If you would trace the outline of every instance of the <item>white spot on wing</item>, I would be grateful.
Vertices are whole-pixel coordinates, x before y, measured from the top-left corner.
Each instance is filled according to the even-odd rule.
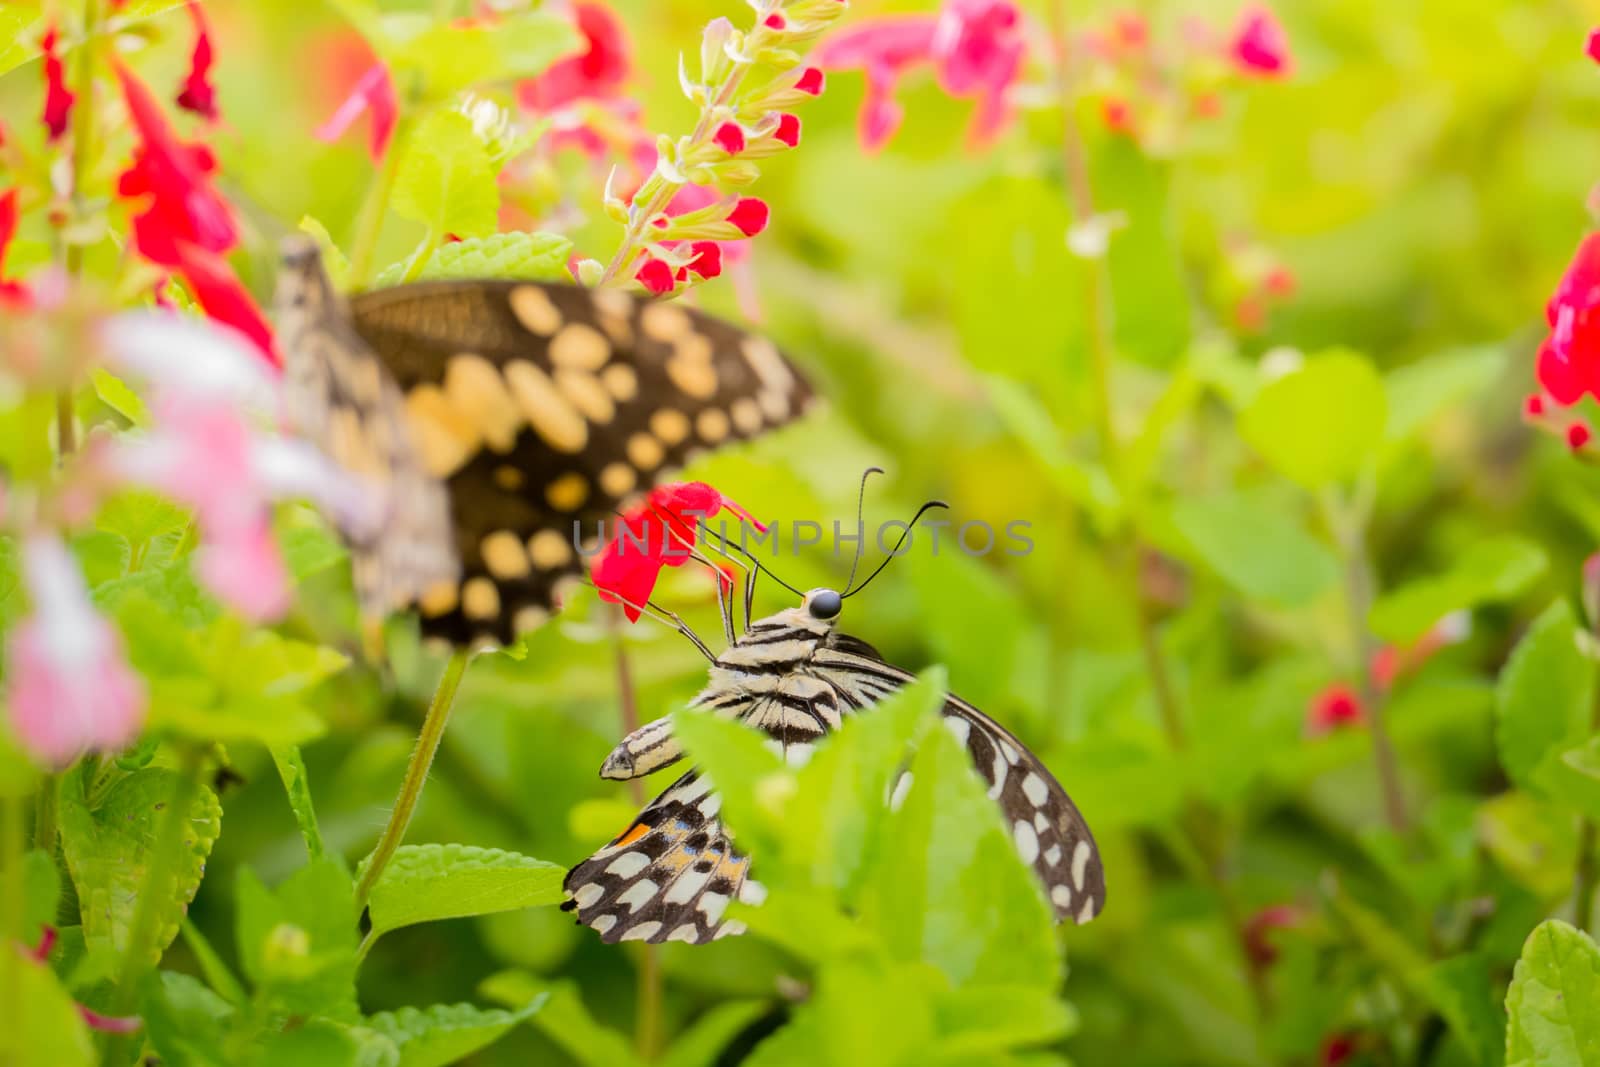
[[[696,907],[705,914],[709,924],[714,924],[719,921],[730,899],[727,894],[712,892],[707,892],[701,895]]]
[[[660,921],[652,920],[637,925],[624,932],[619,940],[623,941],[640,940],[648,940],[658,932],[661,926]]]
[[[605,934],[615,925],[617,920],[615,915],[607,913],[598,917],[589,925],[599,934]]]
[[[944,717],[944,725],[961,745],[965,746],[968,742],[971,728],[971,724],[965,719],[954,715]]]
[[[1020,758],[1018,751],[1012,745],[1002,739],[999,743],[1000,750],[1009,764],[1017,764]]]
[[[1080,840],[1076,845],[1072,859],[1072,866],[1071,870],[1073,883],[1080,892],[1085,888],[1085,877],[1087,864],[1091,854],[1091,848],[1087,841]]]
[[[1096,913],[1094,901],[1092,897],[1087,897],[1078,915],[1076,921],[1081,924],[1086,923],[1094,918]]]
[[[673,930],[668,936],[667,941],[677,940],[692,944],[697,942],[698,930],[693,922],[683,924]]]
[[[993,751],[993,766],[992,771],[993,779],[987,792],[989,797],[997,800],[1002,791],[1007,778],[1009,769],[999,748],[995,747]]]
[[[630,851],[617,856],[605,869],[605,873],[619,876],[624,879],[629,879],[641,872],[649,865],[649,857],[643,853],[635,851]]]
[[[1049,821],[1042,812],[1036,812],[1033,818],[1033,825],[1036,831],[1042,834],[1048,830],[1049,826]]]
[[[760,882],[753,879],[747,879],[741,886],[738,892],[738,898],[741,902],[751,905],[759,905],[765,901],[767,894],[766,887]]]
[[[604,887],[598,883],[591,882],[580,887],[574,894],[574,899],[579,909],[586,908],[594,904],[605,892]]]
[[[617,898],[617,903],[628,905],[631,912],[635,911],[654,897],[661,887],[655,882],[649,879],[644,879],[631,886]]]
[[[1021,785],[1022,790],[1030,802],[1037,807],[1043,807],[1048,799],[1048,788],[1045,782],[1037,773],[1029,772],[1024,778]]]
[[[1039,842],[1033,827],[1024,821],[1018,819],[1013,828],[1015,844],[1020,855],[1026,864],[1031,865],[1035,862],[1039,854]]]
[[[688,903],[711,878],[711,871],[701,872],[690,870],[680,875],[675,879],[663,898],[666,903],[673,904]]]
[[[902,773],[894,785],[888,804],[891,811],[899,811],[913,782],[913,774],[909,770]]]
[[[746,924],[738,920],[730,920],[719,928],[715,934],[713,939],[720,939],[724,937],[740,935],[746,931]]]
[[[1049,865],[1054,866],[1059,863],[1062,857],[1062,851],[1059,844],[1052,844],[1043,854],[1046,861]]]
[[[1058,883],[1050,889],[1050,898],[1053,904],[1063,910],[1069,909],[1072,901],[1072,891],[1067,885]]]

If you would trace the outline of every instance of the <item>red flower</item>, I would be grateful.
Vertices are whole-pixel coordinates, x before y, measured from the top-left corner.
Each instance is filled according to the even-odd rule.
[[[801,72],[793,87],[801,92],[814,96],[818,96],[822,93],[825,83],[825,77],[822,71],[815,67],[805,67]]]
[[[210,120],[218,119],[214,87],[210,81],[210,71],[213,61],[213,54],[209,29],[198,0],[189,0],[187,7],[194,23],[196,36],[191,56],[189,71],[176,98],[177,105]]]
[[[1539,350],[1536,376],[1546,393],[1560,405],[1574,405],[1586,392],[1600,398],[1600,298],[1600,233],[1590,233],[1583,238],[1546,309],[1547,321],[1551,331]]]
[[[782,14],[777,12],[773,12],[764,19],[762,23],[765,27],[776,30],[782,30],[786,27],[787,23]]]
[[[772,135],[778,141],[791,148],[797,147],[800,140],[801,123],[798,117],[792,114],[785,113],[780,116],[778,124]]]
[[[767,204],[758,198],[744,197],[739,199],[727,217],[727,221],[731,223],[746,237],[753,237],[765,229],[769,220],[769,209]]]
[[[1600,64],[1600,29],[1595,29],[1590,32],[1586,41],[1585,50],[1585,54],[1592,60]]]
[[[604,98],[612,95],[629,74],[631,66],[630,45],[620,21],[606,6],[598,3],[578,3],[573,6],[577,28],[584,41],[583,50],[580,54],[558,61],[535,78],[522,82],[518,89],[519,101],[528,109],[545,111],[553,110],[582,99]]]
[[[1544,397],[1540,394],[1530,394],[1525,398],[1524,405],[1525,416],[1531,419],[1536,419],[1542,416],[1545,411]]]
[[[830,38],[812,56],[821,69],[864,69],[868,87],[859,120],[860,138],[865,149],[874,152],[887,143],[903,119],[903,110],[894,98],[895,85],[908,70],[922,64],[934,64],[941,89],[957,98],[978,97],[979,105],[968,134],[972,144],[986,144],[1010,118],[1006,95],[1019,74],[1025,48],[1020,11],[1010,0],[948,0],[937,15],[909,15],[872,20]]]
[[[1306,727],[1307,733],[1312,736],[1324,735],[1339,727],[1363,723],[1365,719],[1365,714],[1360,698],[1351,687],[1343,683],[1336,683],[1325,688],[1313,698],[1307,712]]]
[[[1297,286],[1297,280],[1293,272],[1286,267],[1280,265],[1272,268],[1265,277],[1263,284],[1265,291],[1273,296],[1286,297],[1293,294]]]
[[[671,291],[674,286],[672,267],[663,260],[647,256],[643,264],[635,274],[635,278],[653,295],[662,295]]]
[[[1259,5],[1245,8],[1236,25],[1229,49],[1235,67],[1246,76],[1276,78],[1289,75],[1292,65],[1286,34],[1270,9]]]
[[[1581,450],[1589,441],[1592,436],[1592,432],[1586,423],[1580,420],[1568,425],[1566,432],[1566,440],[1569,448],[1575,451]]]
[[[67,129],[69,116],[76,96],[66,88],[63,64],[56,52],[58,38],[55,26],[50,24],[40,42],[46,86],[45,102],[41,118],[48,131],[50,142],[59,139]]]
[[[690,245],[693,256],[686,265],[687,269],[705,279],[714,278],[722,273],[722,246],[716,241],[696,241]]]
[[[1125,100],[1114,97],[1104,99],[1101,106],[1102,117],[1108,130],[1114,133],[1130,135],[1135,131],[1131,107]]]
[[[12,309],[25,308],[31,304],[31,295],[26,286],[19,282],[4,281],[4,261],[10,243],[14,236],[18,219],[18,190],[11,189],[0,195],[0,307]]]
[[[280,362],[274,347],[272,329],[256,302],[221,256],[208,252],[196,245],[180,244],[177,248],[179,261],[174,265],[193,293],[196,300],[209,318],[237,329],[250,339],[271,364],[278,366]]]
[[[726,153],[733,156],[745,150],[746,141],[743,129],[735,122],[724,122],[717,128],[712,137],[713,142]]]
[[[1269,931],[1297,926],[1303,916],[1300,908],[1285,903],[1260,909],[1248,919],[1242,932],[1242,938],[1246,952],[1253,963],[1258,967],[1266,967],[1273,963],[1279,955],[1279,949],[1268,937]]]
[[[671,483],[652,490],[644,503],[622,517],[616,533],[591,563],[591,575],[603,601],[622,604],[628,621],[637,621],[643,605],[649,600],[663,566],[680,566],[691,558],[690,551],[697,541],[699,526],[725,510],[765,531],[744,509],[705,482]]]
[[[398,104],[394,85],[386,64],[380,61],[369,68],[356,82],[349,95],[334,112],[313,134],[319,140],[330,143],[339,139],[362,113],[370,111],[369,154],[375,163],[383,157],[391,139],[397,119]]]

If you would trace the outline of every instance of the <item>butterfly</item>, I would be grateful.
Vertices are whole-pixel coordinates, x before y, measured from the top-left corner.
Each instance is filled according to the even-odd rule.
[[[655,798],[621,834],[567,873],[563,906],[608,942],[631,940],[701,943],[742,932],[743,923],[722,917],[732,899],[758,905],[766,892],[750,875],[750,858],[737,850],[719,817],[720,799],[703,776],[691,769]],[[835,629],[844,596],[833,589],[811,589],[800,605],[750,623],[751,584],[745,584],[747,629],[711,662],[709,683],[690,705],[762,729],[792,762],[850,715],[859,713],[914,680],[911,674],[886,662],[869,644]],[[964,746],[999,807],[1020,855],[1042,882],[1056,918],[1085,924],[1101,912],[1106,896],[1103,865],[1091,831],[1076,806],[1046,766],[1003,726],[961,698],[948,694],[942,708],[943,723]],[[602,766],[601,777],[629,780],[675,763],[685,754],[672,733],[670,717],[641,726],[615,748]],[[898,808],[912,782],[903,771],[890,790],[889,805]]]
[[[514,280],[432,281],[375,290],[346,299],[333,289],[309,238],[286,241],[275,304],[290,421],[341,465],[383,489],[386,521],[350,539],[356,595],[369,619],[415,605],[424,635],[460,645],[505,644],[543,623],[584,573],[576,531],[593,529],[668,472],[712,448],[758,435],[799,417],[814,399],[809,384],[769,340],[675,303],[649,301],[619,290]]]

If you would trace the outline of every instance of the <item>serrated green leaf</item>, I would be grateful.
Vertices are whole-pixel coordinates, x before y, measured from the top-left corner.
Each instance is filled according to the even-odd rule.
[[[457,1062],[497,1040],[509,1029],[537,1012],[548,999],[548,994],[540,994],[515,1011],[480,1008],[470,1004],[434,1005],[424,1009],[410,1007],[366,1017],[366,1026],[392,1041],[400,1050],[399,1067],[440,1067]]]
[[[1506,996],[1507,1023],[1506,1060],[1511,1067],[1600,1067],[1600,949],[1588,935],[1559,920],[1548,920],[1535,929],[1525,944]]]
[[[571,282],[566,263],[573,247],[571,240],[560,235],[535,231],[499,233],[452,242],[435,249],[416,276],[416,280],[487,278]],[[374,284],[379,287],[400,283],[405,272],[405,264],[394,264],[379,273]]]
[[[257,987],[257,997],[276,1010],[289,1014],[318,1015],[349,1022],[356,1020],[355,977],[357,966],[357,917],[350,877],[334,859],[326,858],[309,863],[270,891],[248,868],[239,868],[236,926],[241,967]]]
[[[221,807],[215,794],[206,786],[185,784],[179,772],[157,766],[118,776],[99,796],[88,795],[92,761],[84,761],[77,770],[62,780],[59,796],[59,821],[62,849],[78,896],[85,940],[91,952],[121,953],[127,950],[130,929],[141,892],[150,891],[159,902],[155,944],[146,962],[153,967],[176,935],[182,916],[199,887],[206,861],[220,831]],[[170,818],[168,808],[182,792],[191,796],[180,861],[163,885],[146,886],[147,876],[160,838]]]
[[[1010,983],[1054,987],[1060,972],[1052,914],[1033,873],[1024,866],[994,801],[987,796],[965,749],[944,729],[927,732],[910,767],[913,782],[900,808],[890,820],[875,866],[864,888],[860,910],[864,921],[877,929],[890,952],[901,960],[923,960],[941,969],[954,985]]]
[[[583,1067],[634,1067],[641,1062],[629,1043],[621,1035],[596,1021],[585,1007],[574,983],[567,981],[549,982],[522,971],[510,970],[495,974],[482,982],[479,989],[485,997],[508,1006],[527,1005],[542,996],[546,998],[540,1008],[530,1019],[533,1025]]]
[[[1477,541],[1468,547],[1446,573],[1412,581],[1383,595],[1373,606],[1368,621],[1374,633],[1382,639],[1404,645],[1412,644],[1448,613],[1484,603],[1504,601],[1518,595],[1545,571],[1548,557],[1540,546],[1520,537],[1504,536]]]
[[[1595,664],[1578,648],[1578,624],[1567,602],[1559,600],[1550,605],[1527,630],[1501,672],[1497,688],[1495,735],[1501,763],[1510,778],[1524,788],[1543,793],[1537,776],[1542,763],[1579,742],[1586,731],[1587,711],[1595,679]]]
[[[324,848],[321,833],[315,812],[304,759],[298,747],[293,745],[280,745],[269,748],[285,790],[286,796],[306,846],[309,859],[316,861],[324,856]]]
[[[1205,497],[1181,498],[1173,505],[1173,522],[1202,560],[1222,578],[1249,599],[1280,608],[1300,607],[1312,601],[1336,581],[1340,568],[1332,552],[1304,529],[1282,502],[1244,493],[1226,493]]]
[[[1353,352],[1334,351],[1308,358],[1300,368],[1264,386],[1239,418],[1240,435],[1272,466],[1292,481],[1311,489],[1349,480],[1361,472],[1382,439],[1386,420],[1386,401],[1383,382],[1369,360]]]
[[[449,232],[463,237],[482,236],[496,230],[499,193],[486,146],[475,136],[470,119],[455,111],[434,111],[421,120],[405,139],[390,204],[396,214],[425,224],[436,239]]]
[[[395,929],[418,923],[556,904],[564,898],[561,886],[566,868],[512,852],[455,844],[434,844],[400,847],[372,890],[368,906],[373,938]]]

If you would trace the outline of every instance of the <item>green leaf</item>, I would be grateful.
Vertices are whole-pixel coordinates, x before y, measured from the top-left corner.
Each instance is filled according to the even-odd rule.
[[[34,947],[40,943],[44,927],[58,925],[57,915],[61,893],[61,876],[54,859],[50,854],[40,849],[34,849],[24,854],[22,863],[24,912],[23,944]]]
[[[773,835],[774,826],[784,817],[797,787],[794,772],[784,765],[783,759],[769,747],[769,739],[763,731],[703,710],[690,708],[678,711],[672,716],[672,730],[721,797],[721,819],[754,851],[768,851],[779,847]]]
[[[942,970],[953,984],[1011,983],[1052,987],[1060,976],[1053,917],[1034,875],[1021,861],[1009,831],[973,769],[967,752],[946,729],[929,730],[910,766],[913,781],[900,809],[890,820],[876,866],[865,889],[861,909],[862,919],[878,929],[889,950],[901,960],[924,960]]]
[[[471,121],[456,111],[434,111],[420,121],[405,140],[390,204],[396,214],[425,224],[436,239],[450,232],[465,237],[486,235],[496,230],[499,195],[487,148],[473,132]]]
[[[1355,353],[1337,350],[1308,358],[1300,368],[1266,385],[1242,414],[1239,423],[1241,436],[1278,472],[1305,488],[1314,489],[1352,479],[1360,473],[1382,439],[1386,420],[1386,400],[1383,382],[1369,360]]]
[[[470,1004],[436,1005],[423,1009],[411,1007],[368,1016],[366,1026],[392,1041],[400,1050],[399,1067],[439,1067],[458,1062],[497,1040],[514,1025],[530,1017],[541,1008],[548,998],[548,994],[539,994],[515,1012],[480,1008]]]
[[[271,746],[270,752],[284,786],[289,803],[307,849],[309,859],[314,861],[323,858],[324,847],[312,800],[305,763],[299,748],[293,745]]]
[[[47,964],[21,959],[11,966],[15,984],[12,993],[14,999],[5,1012],[4,1034],[0,1034],[0,1062],[25,1067],[90,1067],[100,1062],[89,1033],[71,995]]]
[[[580,50],[584,46],[570,20],[543,12],[523,12],[498,19],[494,25],[449,24],[432,25],[413,33],[416,22],[386,17],[383,21],[390,44],[390,60],[395,67],[404,68],[397,83],[407,85],[410,72],[419,78],[422,97],[439,102],[470,86],[534,77],[558,58]]]
[[[700,1067],[721,1062],[719,1056],[731,1042],[770,1010],[769,1003],[761,1000],[733,1000],[716,1005],[699,1017],[682,1032],[656,1063],[656,1067]]]
[[[547,982],[523,971],[509,970],[493,975],[481,984],[480,990],[485,997],[507,1005],[527,1005],[544,996],[543,1006],[532,1016],[531,1023],[582,1067],[632,1067],[640,1063],[631,1046],[621,1035],[597,1022],[589,1013],[572,981]]]
[[[98,529],[118,535],[126,541],[133,551],[133,560],[140,561],[151,542],[159,538],[181,533],[190,521],[188,513],[158,495],[140,490],[123,490],[111,497],[102,507],[95,520]]]
[[[935,1037],[934,1011],[931,1002],[933,992],[943,984],[943,977],[926,965],[890,962],[874,957],[847,960],[828,967],[819,975],[811,998],[796,1008],[789,1024],[761,1043],[743,1062],[744,1067],[810,1067],[815,1064],[919,1064]]]
[[[512,852],[455,844],[434,844],[400,847],[374,887],[368,905],[373,939],[391,930],[413,924],[556,904],[563,899],[562,883],[566,868]]]
[[[234,1013],[234,1007],[191,975],[160,970],[146,981],[140,1003],[140,1015],[144,1019],[148,1041],[160,1055],[163,1067],[227,1067],[230,1059],[226,1044]]]
[[[978,1057],[1015,1048],[1054,1042],[1073,1032],[1077,1025],[1077,1014],[1050,990],[1024,986],[1001,986],[964,987],[943,993],[934,999],[935,1022],[940,1035],[938,1046],[941,1055]]]
[[[434,250],[417,276],[417,280],[499,278],[508,279],[571,282],[567,262],[573,246],[571,240],[561,235],[535,231],[499,233],[452,242]],[[374,284],[379,287],[400,283],[404,274],[405,264],[395,264],[380,272]]]
[[[149,412],[142,399],[123,381],[104,369],[96,367],[91,370],[91,378],[95,392],[101,401],[136,426],[147,426],[150,421]]]
[[[1449,572],[1412,581],[1380,597],[1369,614],[1369,623],[1376,636],[1394,643],[1411,644],[1448,613],[1483,603],[1505,601],[1518,595],[1546,570],[1547,555],[1536,543],[1514,536],[1500,536],[1474,542],[1461,555]]]
[[[1247,598],[1275,607],[1294,608],[1310,603],[1336,581],[1339,571],[1338,560],[1322,543],[1310,535],[1281,501],[1271,501],[1262,495],[1233,492],[1204,497],[1179,498],[1172,511],[1173,522],[1202,560],[1215,572]]]
[[[1505,1060],[1510,1067],[1600,1067],[1600,947],[1586,934],[1559,920],[1548,920],[1536,928],[1525,943],[1506,996],[1508,1023]]]
[[[350,267],[349,260],[339,248],[324,225],[318,219],[306,214],[299,220],[298,229],[312,237],[319,249],[323,266],[331,282],[336,289],[343,290],[348,286],[350,279]]]
[[[1600,819],[1600,735],[1564,750],[1556,760],[1545,759],[1536,766],[1533,778],[1537,789],[1554,801],[1570,807],[1593,820]]]
[[[1445,353],[1395,369],[1386,375],[1386,390],[1389,401],[1389,417],[1386,429],[1387,441],[1392,444],[1404,441],[1416,435],[1432,420],[1453,406],[1484,391],[1505,365],[1508,353],[1499,346],[1480,346]]]
[[[1106,256],[1114,312],[1116,352],[1150,366],[1171,367],[1186,350],[1191,330],[1192,298],[1179,254],[1180,241],[1171,201],[1172,165],[1143,153],[1129,138],[1101,137],[1090,157],[1098,212],[1120,214],[1123,224],[1112,233]]]
[[[1578,646],[1580,631],[1574,614],[1564,599],[1552,603],[1526,631],[1502,670],[1497,685],[1495,736],[1501,762],[1512,782],[1542,795],[1540,768],[1559,753],[1579,743],[1587,731],[1588,710],[1595,679],[1595,664]]]
[[[85,939],[91,953],[120,953],[126,950],[134,913],[141,892],[150,891],[159,904],[154,951],[147,961],[152,967],[177,934],[182,917],[199,886],[209,854],[220,831],[221,807],[214,792],[202,785],[189,791],[179,772],[154,766],[119,776],[97,797],[87,794],[94,761],[84,761],[60,783],[59,823],[62,848],[78,897]],[[169,816],[168,809],[182,791],[192,792],[180,862],[163,885],[146,886],[147,875]]]
[[[355,988],[357,937],[357,915],[350,876],[332,858],[323,858],[297,871],[271,891],[247,868],[240,867],[237,891],[236,930],[241,967],[257,988],[257,996],[274,1009],[287,1014],[316,1015],[352,1022],[357,1016]]]

